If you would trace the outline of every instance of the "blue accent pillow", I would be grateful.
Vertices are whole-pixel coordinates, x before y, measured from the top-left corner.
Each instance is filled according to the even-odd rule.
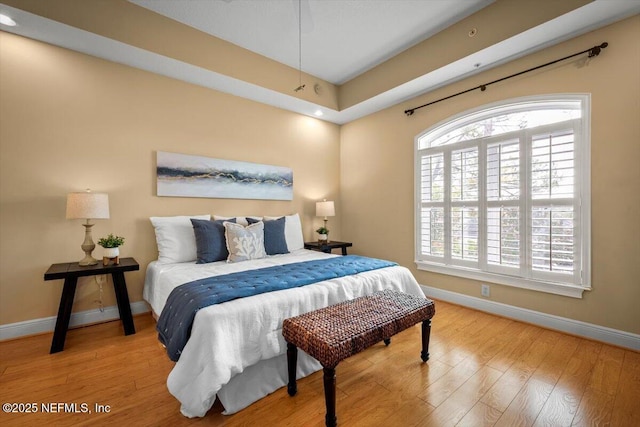
[[[226,246],[225,231],[223,224],[226,221],[236,223],[236,218],[226,220],[219,220],[213,221],[207,220],[191,219],[196,241],[196,247],[197,253],[196,264],[208,263],[217,261],[226,260],[229,254]]]
[[[264,244],[267,255],[285,254],[289,252],[285,236],[285,230],[286,218],[282,217],[275,220],[268,220],[264,221]],[[259,220],[247,217],[248,224],[251,224],[259,222]]]

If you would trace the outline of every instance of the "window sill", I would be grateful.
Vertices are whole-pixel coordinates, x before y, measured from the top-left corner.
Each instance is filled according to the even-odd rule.
[[[418,269],[421,270],[471,279],[537,291],[581,299],[584,291],[589,291],[590,288],[574,285],[528,279],[474,270],[458,267],[432,263],[424,261],[415,261]]]

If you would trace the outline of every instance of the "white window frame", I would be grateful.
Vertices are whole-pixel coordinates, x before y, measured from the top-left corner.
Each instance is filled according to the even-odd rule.
[[[415,175],[415,262],[418,269],[428,271],[582,299],[583,291],[591,289],[591,267],[590,136],[590,119],[591,105],[590,94],[550,94],[512,99],[486,105],[459,114],[443,121],[418,134],[414,139]],[[445,160],[445,177],[451,173],[450,155],[454,151],[474,146],[479,146],[478,155],[479,162],[486,162],[486,145],[497,138],[502,139],[511,134],[518,134],[526,139],[527,149],[531,149],[531,138],[535,131],[544,128],[558,128],[555,124],[525,129],[504,134],[427,148],[420,148],[420,141],[427,136],[434,139],[452,130],[488,117],[516,111],[528,110],[533,103],[551,101],[559,103],[581,101],[581,118],[572,121],[575,140],[574,149],[575,188],[573,202],[576,207],[575,228],[581,232],[574,234],[575,265],[578,270],[573,276],[560,276],[556,273],[533,272],[527,262],[526,269],[517,268],[510,271],[504,267],[488,265],[486,250],[486,209],[488,204],[486,194],[486,174],[479,171],[479,200],[472,203],[480,209],[478,224],[478,263],[451,260],[451,248],[445,244],[445,257],[432,257],[422,254],[421,245],[422,210],[421,185],[421,160],[426,151],[430,154],[443,153]],[[528,201],[534,203],[529,195],[528,185],[530,177],[529,157],[531,153],[527,151],[526,158],[520,158],[521,175],[520,184],[520,206]],[[520,225],[521,247],[520,256],[525,257],[531,237],[529,224],[522,219]],[[450,190],[445,183],[445,233],[450,233],[448,208],[461,203],[448,201]]]

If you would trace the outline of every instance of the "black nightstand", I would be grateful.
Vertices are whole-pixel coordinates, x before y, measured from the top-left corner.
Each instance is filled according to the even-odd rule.
[[[342,251],[342,256],[347,255],[347,248],[352,246],[352,242],[330,241],[329,243],[309,242],[304,242],[304,248],[314,250],[320,251],[326,253],[330,253],[334,249],[340,248]]]
[[[124,276],[124,272],[139,270],[139,265],[134,258],[121,258],[118,265],[111,265],[103,266],[102,262],[92,266],[79,266],[78,262],[54,264],[50,266],[44,276],[45,281],[49,280],[64,279],[64,285],[61,297],[50,353],[55,353],[63,350],[77,284],[78,277],[91,276],[105,274],[112,274],[113,282],[120,316],[124,329],[125,335],[135,334],[135,330]]]

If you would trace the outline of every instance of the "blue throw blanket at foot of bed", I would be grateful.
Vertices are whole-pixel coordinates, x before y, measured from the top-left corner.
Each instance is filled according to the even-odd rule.
[[[208,306],[258,294],[304,286],[314,283],[396,265],[394,262],[354,255],[288,264],[206,278],[198,280],[178,286],[170,294],[158,321],[157,328],[159,339],[165,346],[171,360],[177,361],[190,335],[193,321],[198,310]]]

